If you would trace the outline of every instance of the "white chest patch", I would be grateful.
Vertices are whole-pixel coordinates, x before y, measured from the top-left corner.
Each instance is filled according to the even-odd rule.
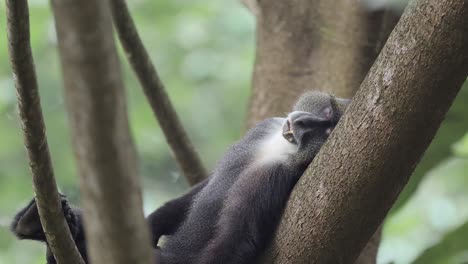
[[[262,164],[273,162],[278,162],[283,161],[287,159],[289,155],[296,153],[298,149],[298,146],[289,142],[283,136],[281,127],[274,131],[261,142],[256,156],[255,161]]]

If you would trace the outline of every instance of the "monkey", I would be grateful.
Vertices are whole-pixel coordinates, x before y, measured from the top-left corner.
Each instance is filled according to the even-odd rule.
[[[188,193],[168,202],[147,216],[156,263],[165,264],[254,264],[272,240],[291,192],[294,186],[318,152],[340,119],[350,101],[321,92],[307,92],[300,97],[289,114],[285,117],[269,118],[256,124],[243,138],[228,149],[208,178],[194,186]],[[11,225],[12,232],[20,239],[30,239],[46,242],[45,236],[39,221],[36,204],[34,198],[26,207],[17,213]],[[65,196],[61,196],[64,214],[78,249],[87,263],[86,241],[81,211],[70,206]],[[46,255],[48,264],[56,263],[48,248]],[[163,235],[165,239],[164,243],[158,242]]]

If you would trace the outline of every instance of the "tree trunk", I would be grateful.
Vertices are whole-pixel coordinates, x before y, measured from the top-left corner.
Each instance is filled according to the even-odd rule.
[[[468,3],[463,0],[416,0],[409,5],[353,100],[346,113],[329,139],[293,191],[275,239],[265,263],[352,263],[391,207],[423,153],[431,141],[449,107],[467,76],[468,70]]]
[[[248,127],[267,117],[282,115],[289,110],[292,104],[304,90],[319,90],[328,92],[338,96],[350,98],[358,88],[368,70],[377,56],[387,37],[398,19],[398,15],[388,11],[368,11],[360,4],[360,0],[347,1],[343,0],[336,1],[322,0],[315,1],[301,0],[282,1],[246,0],[246,5],[257,14],[257,49],[253,80],[253,92],[250,103],[248,118]]]
[[[53,0],[52,5],[56,21],[60,53],[65,85],[65,95],[71,126],[74,149],[78,167],[86,233],[91,263],[152,263],[152,257],[149,238],[142,208],[142,201],[135,148],[130,136],[123,83],[121,77],[120,67],[114,42],[110,11],[108,1],[93,1]]]
[[[247,126],[251,127],[258,121],[270,116],[281,115],[290,110],[292,104],[304,90],[319,90],[331,93],[339,97],[350,98],[354,95],[381,49],[391,31],[399,19],[399,14],[386,10],[369,11],[362,5],[360,0],[346,1],[342,0],[336,1],[290,1],[268,2],[249,0],[243,0],[244,4],[257,16],[257,55],[253,80],[253,93],[250,104]],[[377,251],[380,240],[380,229],[379,229],[356,263],[361,264],[368,264],[375,263]]]

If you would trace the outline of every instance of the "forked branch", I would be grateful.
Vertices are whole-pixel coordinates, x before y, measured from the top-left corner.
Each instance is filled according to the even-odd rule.
[[[264,263],[352,263],[385,216],[410,176],[414,168],[435,134],[448,109],[466,78],[468,71],[468,5],[466,1],[454,0],[413,0],[408,6],[344,115],[332,134],[297,185],[291,195],[271,251]]]

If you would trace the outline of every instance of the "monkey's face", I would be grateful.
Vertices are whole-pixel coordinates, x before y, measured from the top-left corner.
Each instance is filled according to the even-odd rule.
[[[314,92],[303,94],[296,104],[283,125],[283,137],[288,141],[294,144],[297,144],[299,148],[308,148],[311,144],[317,146],[323,144],[339,120],[350,101],[347,99],[336,98],[328,94]]]

